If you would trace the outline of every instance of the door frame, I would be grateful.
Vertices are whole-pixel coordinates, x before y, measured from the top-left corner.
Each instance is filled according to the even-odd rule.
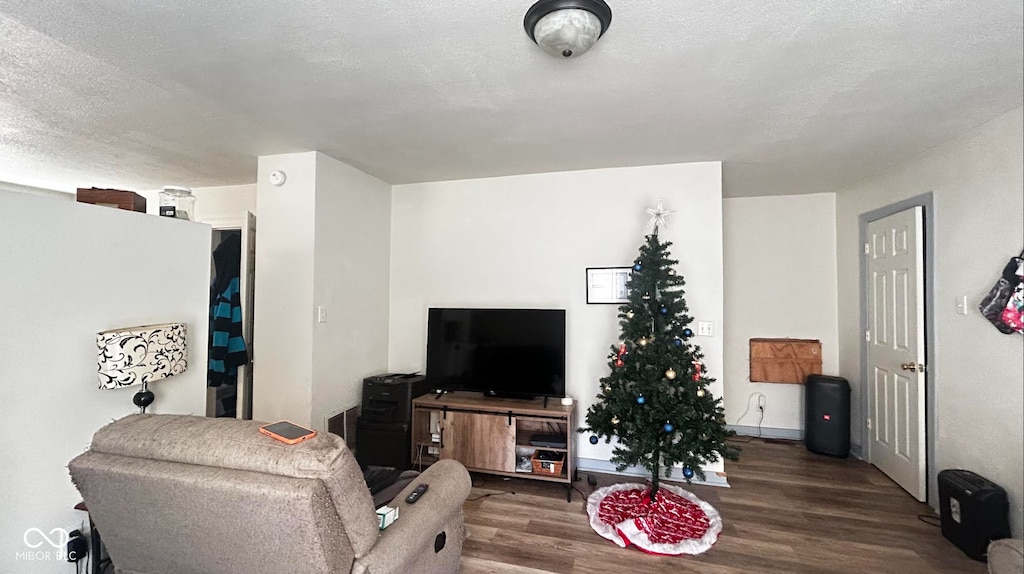
[[[935,445],[936,431],[935,427],[936,369],[933,361],[935,344],[934,337],[934,268],[934,200],[932,192],[928,192],[859,215],[859,239],[857,247],[859,255],[859,274],[860,332],[858,336],[860,343],[860,395],[861,417],[853,423],[858,425],[864,459],[870,461],[870,444],[866,420],[871,413],[870,394],[868,390],[868,346],[864,335],[869,329],[869,318],[867,287],[868,267],[867,255],[863,253],[863,246],[868,240],[868,223],[917,206],[922,207],[923,228],[924,330],[925,356],[925,405],[926,481],[927,503],[934,508],[938,505]]]
[[[247,209],[245,209],[242,216],[236,216],[209,218],[199,221],[203,223],[210,225],[212,230],[221,231],[241,231],[248,226],[248,215],[255,215]],[[251,420],[251,411],[245,414],[244,409],[238,409],[244,399],[244,393],[239,393],[236,398],[236,418],[242,420]],[[212,400],[215,400],[215,389],[207,387],[207,417],[214,416],[210,414],[210,405]],[[252,356],[252,343],[251,336],[246,341],[247,350],[250,354],[250,361],[241,368],[252,370],[253,365]],[[251,403],[251,389],[247,399]],[[248,414],[249,419],[243,417]],[[244,244],[243,249],[248,248]]]

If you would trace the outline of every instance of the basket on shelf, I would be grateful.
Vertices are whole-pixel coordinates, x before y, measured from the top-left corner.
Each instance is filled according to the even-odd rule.
[[[533,473],[555,475],[561,475],[565,457],[565,453],[559,453],[548,451],[538,450],[533,455],[531,459],[533,469]]]

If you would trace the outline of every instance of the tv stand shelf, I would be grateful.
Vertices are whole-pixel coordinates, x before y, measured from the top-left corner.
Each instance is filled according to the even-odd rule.
[[[576,479],[575,422],[575,407],[553,402],[546,405],[544,399],[485,398],[481,393],[453,392],[438,397],[426,395],[413,400],[412,427],[412,459],[415,464],[428,465],[441,459],[459,460],[469,471],[560,483],[565,484],[567,500],[571,501],[572,483]],[[536,456],[539,451],[562,460],[557,473],[553,472],[555,465],[528,465],[523,457]],[[565,443],[565,447],[531,446],[530,441],[540,436],[551,440],[556,436]]]

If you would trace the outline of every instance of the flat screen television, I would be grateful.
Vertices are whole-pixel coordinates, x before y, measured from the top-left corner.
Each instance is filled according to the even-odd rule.
[[[426,374],[431,388],[480,392],[488,396],[516,397],[565,396],[565,309],[496,309],[430,308],[428,314]]]

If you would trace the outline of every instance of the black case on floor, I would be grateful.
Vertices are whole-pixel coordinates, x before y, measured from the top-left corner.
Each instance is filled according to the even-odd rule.
[[[956,469],[939,471],[938,482],[942,534],[973,559],[983,561],[987,559],[987,548],[990,541],[1010,537],[1007,493],[1002,487],[971,471]]]
[[[805,447],[812,452],[838,457],[847,457],[850,450],[850,385],[845,378],[822,375],[808,375],[805,385]]]
[[[430,391],[425,377],[421,375],[384,374],[365,378],[363,382],[361,412],[357,423],[355,457],[364,470],[370,466],[391,467],[401,470],[411,468],[411,426],[412,400]]]

